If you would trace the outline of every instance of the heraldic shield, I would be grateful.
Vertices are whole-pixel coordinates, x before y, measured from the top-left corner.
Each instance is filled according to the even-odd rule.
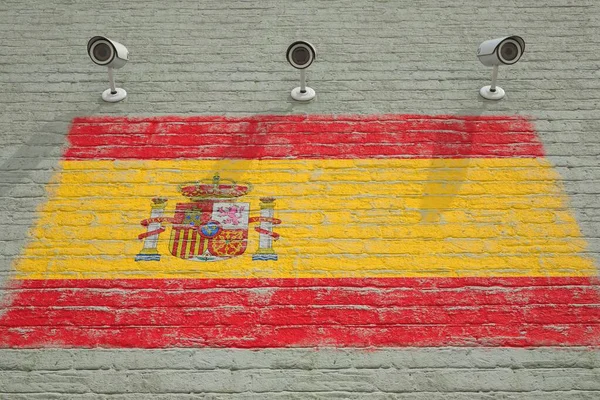
[[[182,223],[173,223],[169,246],[171,254],[179,258],[202,261],[216,261],[238,256],[243,254],[247,248],[249,213],[249,203],[206,200],[189,203],[181,203],[177,204],[174,220]]]

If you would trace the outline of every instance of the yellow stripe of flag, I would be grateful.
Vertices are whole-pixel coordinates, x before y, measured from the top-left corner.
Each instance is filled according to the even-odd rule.
[[[472,159],[230,160],[62,161],[62,170],[49,186],[50,199],[40,210],[40,219],[32,233],[33,239],[15,266],[20,279],[105,278],[209,278],[370,277],[559,276],[591,276],[597,274],[592,260],[583,254],[586,244],[569,209],[557,175],[548,162],[540,158],[480,158]],[[252,217],[259,215],[260,197],[275,197],[275,217],[283,221],[274,228],[281,238],[273,244],[279,260],[256,263],[247,255],[216,263],[187,261],[169,255],[170,228],[160,236],[158,250],[164,256],[160,262],[135,262],[143,243],[136,237],[147,229],[139,224],[150,215],[151,198],[159,196],[169,199],[164,216],[174,216],[176,204],[190,202],[179,192],[182,185],[210,181],[217,171],[223,179],[251,185],[251,192],[236,201],[250,203]],[[250,226],[247,253],[253,253],[258,247],[258,234]]]

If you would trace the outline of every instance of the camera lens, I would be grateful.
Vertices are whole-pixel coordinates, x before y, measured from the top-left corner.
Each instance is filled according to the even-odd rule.
[[[515,58],[517,58],[519,52],[517,47],[515,43],[507,42],[501,47],[500,52],[501,56],[505,61],[509,62],[515,60]]]
[[[302,47],[298,47],[292,51],[292,59],[295,63],[299,65],[303,65],[307,63],[310,59],[310,53],[307,48]]]
[[[110,61],[112,57],[113,53],[113,49],[108,43],[104,42],[99,42],[94,45],[92,51],[93,57],[97,63],[105,63]]]

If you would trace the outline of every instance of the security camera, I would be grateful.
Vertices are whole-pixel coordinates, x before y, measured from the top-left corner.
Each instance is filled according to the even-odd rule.
[[[520,36],[508,36],[500,38],[485,41],[478,47],[477,55],[481,63],[486,66],[505,65],[511,65],[516,63],[521,57],[525,48],[525,42]]]
[[[102,36],[95,36],[89,40],[87,46],[88,54],[93,62],[98,65],[108,67],[110,89],[105,90],[102,95],[103,100],[109,102],[117,102],[123,100],[127,94],[125,90],[121,88],[116,88],[114,83],[113,70],[121,68],[127,63],[129,55],[127,48],[120,43]]]
[[[113,40],[100,36],[95,36],[89,40],[87,48],[88,48],[88,53],[93,62],[101,66],[112,67],[110,68],[118,69],[124,66],[128,60],[129,52],[125,46]]]
[[[289,46],[287,50],[286,55],[287,59],[291,65],[295,68],[300,69],[304,69],[310,66],[314,60],[316,56],[316,51],[314,47],[310,43],[303,41],[296,41]]]
[[[306,76],[305,69],[311,65],[316,57],[316,50],[311,44],[305,41],[296,41],[289,46],[286,53],[286,57],[289,63],[295,68],[300,70],[300,78],[301,82],[300,86],[293,89],[291,95],[294,100],[301,101],[310,101],[315,97],[316,93],[312,88],[306,86]]]
[[[484,87],[480,89],[480,95],[486,99],[495,100],[502,99],[505,95],[504,90],[496,85],[498,70],[499,65],[512,65],[519,61],[525,49],[525,41],[519,36],[508,36],[500,38],[485,41],[479,45],[477,52],[478,58],[483,65],[493,67],[492,78],[492,84]]]

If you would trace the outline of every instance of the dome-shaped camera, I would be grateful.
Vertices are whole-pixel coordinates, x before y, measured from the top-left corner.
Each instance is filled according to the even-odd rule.
[[[518,62],[521,58],[525,49],[525,41],[519,36],[513,35],[485,41],[480,44],[477,51],[477,56],[479,60],[483,65],[493,67],[491,84],[480,89],[480,95],[486,99],[495,100],[501,100],[505,95],[505,91],[496,85],[498,70],[499,65],[512,65]]]
[[[126,64],[129,58],[129,53],[126,47],[120,43],[102,36],[94,36],[88,42],[87,47],[88,55],[95,64],[109,68],[108,69],[110,89],[105,90],[102,95],[103,100],[110,102],[117,102],[123,100],[127,94],[125,90],[121,88],[116,88],[114,83],[113,70],[121,68]]]
[[[311,88],[306,86],[306,76],[305,69],[309,67],[312,64],[316,57],[316,50],[311,44],[305,41],[296,41],[289,46],[286,53],[286,57],[289,63],[295,68],[300,70],[301,77],[300,78],[301,82],[300,86],[293,89],[291,95],[294,100],[301,101],[311,101],[316,95],[315,91]]]

